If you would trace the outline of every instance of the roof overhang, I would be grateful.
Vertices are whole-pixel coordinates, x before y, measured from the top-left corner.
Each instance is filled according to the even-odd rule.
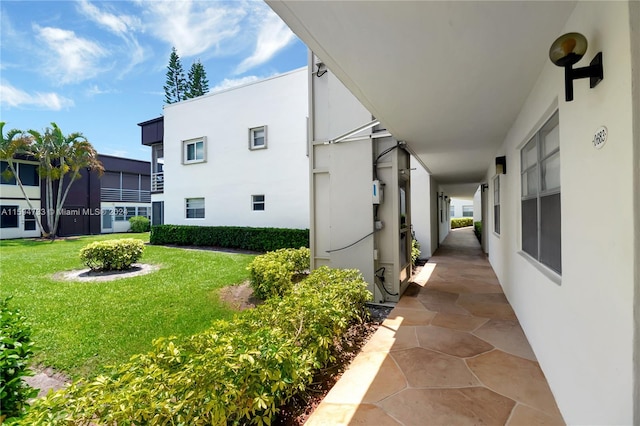
[[[404,140],[440,184],[444,185],[450,195],[470,197],[469,190],[481,182],[548,58],[549,45],[559,35],[576,2],[550,1],[331,1],[266,0],[268,4],[386,128],[399,140]]]

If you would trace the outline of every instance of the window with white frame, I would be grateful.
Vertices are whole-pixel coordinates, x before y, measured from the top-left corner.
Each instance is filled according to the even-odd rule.
[[[450,218],[454,218],[455,216],[455,207],[456,206],[452,205],[450,207]]]
[[[464,205],[466,206],[462,206],[462,216],[465,217],[473,217],[473,206],[471,205]]]
[[[39,186],[40,182],[40,178],[37,172],[37,165],[33,164],[14,162],[13,165],[20,179],[23,186]],[[10,170],[8,162],[4,161],[0,161],[0,183],[7,185],[17,185],[17,180]]]
[[[264,211],[265,209],[265,196],[263,195],[252,195],[252,210],[255,211]]]
[[[265,126],[258,127],[249,129],[249,149],[254,150],[259,149],[263,149],[267,147],[267,127]]]
[[[116,206],[114,215],[115,221],[125,221],[125,219],[126,207],[122,206]]]
[[[205,138],[199,138],[197,139],[183,141],[183,163],[186,164],[205,162],[206,158],[206,142]]]
[[[561,195],[559,129],[559,116],[557,111],[521,150],[521,214],[522,250],[541,263],[556,272],[561,274]]]
[[[185,201],[186,210],[185,211],[185,215],[187,219],[198,219],[205,218],[205,198],[186,198]]]
[[[500,175],[496,175],[493,181],[493,189],[494,198],[493,196],[494,224],[494,232],[499,235],[500,233]]]

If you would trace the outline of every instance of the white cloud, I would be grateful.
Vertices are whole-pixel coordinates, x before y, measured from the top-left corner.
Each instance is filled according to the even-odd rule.
[[[46,55],[46,71],[61,84],[80,82],[96,75],[101,71],[99,60],[108,53],[98,44],[86,39],[79,37],[72,31],[50,27],[41,27],[34,23],[33,27],[40,39],[45,42],[49,49]]]
[[[73,100],[66,98],[55,93],[46,93],[36,92],[31,94],[17,88],[3,81],[0,85],[0,104],[7,107],[33,107],[56,111],[74,106]]]
[[[115,93],[116,91],[109,89],[102,89],[96,84],[94,84],[90,86],[89,87],[85,92],[86,95],[92,97],[97,95],[101,95],[106,94]]]
[[[252,55],[242,61],[235,70],[236,74],[240,74],[271,59],[274,55],[294,40],[295,36],[282,20],[271,10],[267,10],[263,17],[257,37],[255,50]]]
[[[121,75],[124,75],[145,59],[145,51],[139,43],[135,36],[135,32],[143,27],[141,21],[138,17],[124,14],[117,14],[102,10],[93,4],[85,0],[78,2],[78,8],[79,12],[117,36],[123,40],[126,45],[126,49],[122,49],[123,52],[127,52],[129,56],[129,64],[121,70]]]
[[[141,27],[141,22],[139,18],[134,16],[122,14],[117,15],[109,12],[100,10],[97,6],[85,0],[81,0],[78,4],[80,12],[102,26],[106,28],[113,33],[123,37],[128,37],[130,31]]]
[[[241,78],[233,79],[224,79],[214,87],[210,89],[210,92],[215,92],[251,83],[262,79],[257,76],[246,76]]]
[[[180,57],[189,57],[198,55],[213,49],[217,51],[223,41],[233,41],[234,37],[239,36],[241,28],[239,24],[248,13],[242,2],[225,3],[202,1],[185,0],[183,1],[142,1],[137,4],[145,9],[143,21],[145,25],[145,30],[176,48]]]

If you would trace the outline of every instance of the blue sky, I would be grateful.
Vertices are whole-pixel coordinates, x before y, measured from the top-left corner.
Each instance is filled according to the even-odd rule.
[[[172,46],[176,47],[186,73],[195,60],[200,60],[205,67],[211,91],[264,78],[306,65],[306,47],[262,1],[245,1],[185,0],[175,1],[145,0],[100,2],[94,1],[4,1],[0,2],[0,121],[8,122],[4,131],[14,128],[43,130],[55,121],[65,133],[82,132],[100,153],[149,160],[150,148],[140,145],[140,129],[137,123],[160,116],[162,112],[167,65]]]

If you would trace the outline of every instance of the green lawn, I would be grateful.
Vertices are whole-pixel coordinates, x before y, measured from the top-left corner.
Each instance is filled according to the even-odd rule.
[[[0,241],[0,297],[13,296],[10,306],[19,307],[28,318],[33,330],[33,339],[37,346],[35,362],[45,366],[50,366],[76,377],[92,375],[105,370],[105,365],[113,365],[128,360],[131,355],[149,350],[153,339],[163,336],[187,336],[208,328],[213,319],[230,319],[234,312],[219,301],[216,291],[225,286],[242,282],[249,276],[246,267],[254,256],[154,246],[147,246],[140,262],[160,265],[160,270],[147,275],[106,282],[75,282],[54,280],[52,276],[55,272],[85,268],[78,256],[79,250],[89,242],[126,237],[138,238],[148,242],[148,233],[92,236],[49,242],[22,240]]]

